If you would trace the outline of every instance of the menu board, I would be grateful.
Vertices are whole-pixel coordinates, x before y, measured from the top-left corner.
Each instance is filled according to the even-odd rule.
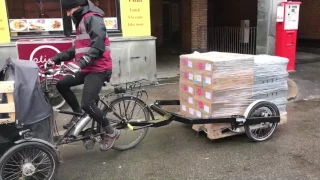
[[[106,18],[102,18],[104,19],[104,23],[106,27],[106,29],[111,30],[117,30],[118,28],[117,18],[115,17],[108,17]],[[75,25],[72,21],[72,30],[75,31]]]
[[[110,18],[108,17],[109,18],[104,18],[104,22],[106,26],[107,29],[112,29],[117,30],[118,28],[117,18],[115,17]]]
[[[59,18],[51,18],[47,19],[10,19],[9,22],[10,31],[13,32],[35,32],[56,31],[63,31],[63,19]],[[115,17],[107,17],[109,18],[104,18],[104,22],[108,30],[117,30],[118,28],[117,18]],[[75,30],[75,26],[73,22],[72,23],[72,28],[74,32]]]
[[[10,31],[13,32],[30,32],[49,31],[63,31],[63,23],[62,19],[57,18],[55,19],[51,18],[53,19],[10,19],[9,22]]]

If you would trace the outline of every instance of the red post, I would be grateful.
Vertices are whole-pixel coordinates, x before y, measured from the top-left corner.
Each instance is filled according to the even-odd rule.
[[[285,57],[289,59],[289,62],[287,67],[287,71],[295,71],[296,49],[297,33],[298,29],[299,19],[299,14],[300,6],[301,2],[295,1],[289,1],[287,2],[283,2],[278,5],[277,13],[276,30],[276,37],[275,54],[276,56]]]

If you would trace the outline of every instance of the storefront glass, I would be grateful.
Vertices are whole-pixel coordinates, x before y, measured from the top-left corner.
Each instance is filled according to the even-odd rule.
[[[59,36],[68,36],[74,34],[75,30],[74,25],[70,19],[62,10],[60,0],[6,0],[7,9],[7,13],[9,21],[9,26],[11,39],[15,39],[39,36],[50,36],[54,37]],[[92,2],[102,9],[105,13],[104,22],[105,20],[106,27],[109,33],[116,32],[121,32],[119,18],[120,20],[119,7],[119,0],[92,0]]]

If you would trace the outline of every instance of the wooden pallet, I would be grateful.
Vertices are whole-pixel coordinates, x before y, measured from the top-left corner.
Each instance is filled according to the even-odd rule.
[[[0,124],[16,123],[15,122],[15,107],[13,91],[14,91],[14,81],[0,81],[0,93],[2,93],[6,94],[8,102],[4,104],[0,104],[0,113],[3,114],[8,114],[10,118],[0,119]]]
[[[230,124],[228,123],[224,123],[222,124],[207,124],[199,125],[197,124],[192,126],[192,129],[196,131],[196,132],[200,132],[202,131],[206,133],[208,138],[212,140],[219,139],[226,137],[233,136],[233,135],[242,134],[240,133],[233,132],[229,130],[227,128],[231,128]],[[225,131],[224,131],[225,129],[227,130]]]
[[[231,128],[231,125],[228,123],[219,123],[215,124],[202,124],[198,125],[198,124],[192,126],[192,129],[196,131],[196,132],[200,132],[202,131],[206,133],[208,138],[212,140],[219,139],[227,137],[241,134],[245,133],[244,131],[237,133],[239,132],[234,132],[227,129],[227,128]],[[279,125],[287,123],[287,113],[283,113],[285,114],[281,114],[280,118],[280,122]]]

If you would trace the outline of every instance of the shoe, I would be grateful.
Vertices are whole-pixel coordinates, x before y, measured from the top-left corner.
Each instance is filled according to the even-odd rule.
[[[113,134],[106,134],[102,135],[102,138],[100,148],[101,151],[106,151],[112,148],[115,142],[115,140],[117,140],[120,136],[120,130],[116,129],[115,129]]]
[[[64,125],[63,124],[63,128],[67,130],[68,129],[75,123],[76,123],[77,117],[74,116],[70,121],[70,122]]]

